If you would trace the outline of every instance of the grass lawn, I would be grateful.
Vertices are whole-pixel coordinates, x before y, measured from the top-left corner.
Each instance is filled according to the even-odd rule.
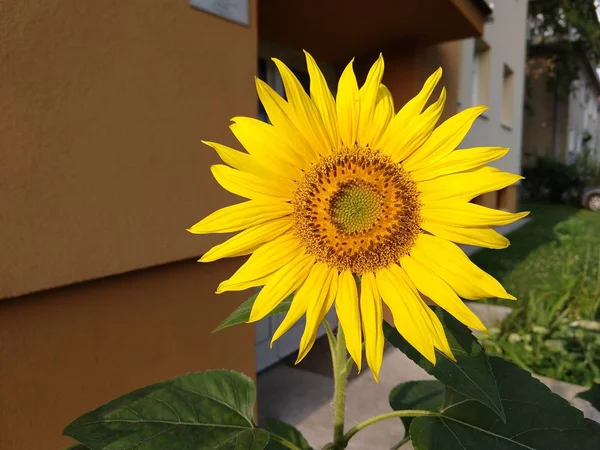
[[[557,379],[585,385],[600,381],[600,286],[600,214],[570,206],[542,204],[523,205],[523,209],[531,210],[531,221],[510,235],[511,246],[503,250],[481,250],[472,256],[472,260],[482,268],[497,278],[509,292],[518,298],[517,302],[493,299],[488,301],[513,307],[513,313],[504,321],[500,330],[493,330],[491,339],[484,341],[487,351],[508,358],[528,370]]]
[[[579,305],[578,313],[588,318],[596,318],[600,293],[600,214],[571,206],[543,204],[524,204],[522,209],[531,211],[531,221],[508,236],[512,244],[507,249],[501,250],[484,249],[474,254],[471,258],[475,263],[498,279],[508,291],[520,300],[535,297],[540,301],[557,302],[568,292]],[[514,307],[519,304],[511,301],[499,301],[505,305]]]

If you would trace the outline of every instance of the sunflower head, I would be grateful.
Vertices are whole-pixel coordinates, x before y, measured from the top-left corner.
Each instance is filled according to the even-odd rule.
[[[394,164],[386,154],[355,145],[351,148],[342,148],[310,167],[299,184],[292,201],[294,208],[294,229],[308,251],[330,266],[342,271],[347,270],[359,275],[365,272],[387,267],[409,253],[420,231],[420,205],[417,186],[399,164]]]
[[[234,117],[231,130],[246,151],[238,151],[217,143],[204,142],[215,149],[225,164],[211,167],[214,177],[225,189],[249,200],[216,211],[188,229],[196,234],[240,232],[207,252],[199,261],[206,262],[228,257],[251,255],[233,276],[219,285],[217,293],[263,286],[251,310],[250,322],[262,319],[293,292],[292,306],[272,338],[276,340],[304,315],[306,323],[298,357],[300,361],[314,344],[319,324],[334,304],[349,352],[360,370],[364,341],[367,362],[378,380],[383,351],[382,321],[384,303],[391,312],[396,329],[422,354],[434,364],[437,357],[454,358],[440,322],[421,296],[426,296],[468,326],[482,331],[486,328],[462,300],[495,297],[513,299],[494,278],[474,265],[456,244],[468,244],[491,248],[505,248],[509,242],[491,227],[512,223],[527,214],[494,210],[470,203],[475,196],[506,187],[521,178],[484,165],[505,155],[508,149],[489,147],[456,149],[484,107],[468,108],[437,126],[446,97],[443,87],[437,99],[427,106],[442,74],[441,68],[427,79],[421,91],[396,113],[392,95],[382,83],[384,61],[380,55],[360,89],[350,61],[340,78],[335,99],[314,59],[306,52],[311,91],[307,93],[287,66],[274,58],[284,84],[286,100],[261,80],[256,81],[258,95],[269,117],[270,125],[252,118]],[[360,292],[354,277],[360,277]]]

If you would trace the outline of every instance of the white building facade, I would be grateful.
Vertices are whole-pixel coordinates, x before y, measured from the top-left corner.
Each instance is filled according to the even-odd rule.
[[[458,105],[459,110],[476,105],[487,105],[490,109],[477,119],[471,130],[460,146],[464,148],[483,146],[494,146],[511,148],[509,152],[503,159],[490,164],[513,174],[521,172],[523,105],[526,57],[527,13],[527,0],[503,0],[493,2],[493,18],[485,24],[483,37],[470,39],[461,41],[461,68]],[[488,206],[511,210],[515,210],[517,206],[517,186],[513,186],[497,193],[487,194],[477,202]]]

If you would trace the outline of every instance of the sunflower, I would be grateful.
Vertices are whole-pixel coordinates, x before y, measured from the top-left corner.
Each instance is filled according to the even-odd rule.
[[[215,179],[224,189],[249,200],[216,211],[188,229],[195,234],[240,232],[209,251],[199,260],[205,263],[223,258],[251,255],[235,274],[218,286],[217,293],[263,286],[252,307],[249,323],[262,319],[290,294],[295,294],[287,315],[272,337],[274,342],[305,314],[306,322],[297,360],[302,360],[314,343],[319,325],[333,304],[346,339],[347,349],[360,371],[363,341],[367,362],[377,381],[383,357],[383,302],[390,309],[397,331],[428,360],[435,364],[436,349],[450,358],[454,358],[441,324],[421,296],[427,297],[470,328],[485,331],[484,325],[459,297],[472,300],[490,297],[514,299],[497,280],[474,265],[455,243],[505,249],[510,242],[491,227],[512,223],[528,214],[494,210],[469,202],[476,196],[506,187],[522,178],[484,165],[504,156],[509,149],[490,147],[455,150],[485,106],[468,108],[436,126],[445,104],[445,88],[431,105],[425,108],[442,74],[441,68],[427,79],[420,93],[395,113],[392,95],[382,83],[384,61],[381,54],[370,70],[363,86],[359,89],[351,60],[341,75],[335,99],[314,59],[305,51],[310,83],[309,95],[287,66],[273,58],[283,80],[286,100],[257,78],[257,92],[271,123],[245,117],[234,117],[230,129],[247,152],[241,152],[214,142],[203,142],[217,151],[224,163],[210,167]]]

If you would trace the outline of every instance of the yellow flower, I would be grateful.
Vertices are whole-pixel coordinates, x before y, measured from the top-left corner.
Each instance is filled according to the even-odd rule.
[[[274,342],[305,314],[307,323],[300,343],[299,362],[314,344],[318,326],[334,303],[350,354],[360,370],[363,340],[368,364],[377,380],[381,368],[384,341],[382,327],[384,301],[392,314],[396,328],[413,347],[434,364],[436,360],[435,348],[453,359],[441,322],[420,296],[424,295],[469,327],[485,331],[484,325],[459,297],[470,299],[493,297],[512,299],[499,282],[473,264],[454,242],[492,248],[505,248],[509,241],[491,228],[516,221],[526,215],[495,210],[469,203],[475,196],[506,187],[522,177],[483,165],[504,156],[509,149],[483,147],[454,151],[485,107],[472,107],[461,112],[435,127],[446,101],[444,88],[436,101],[425,107],[441,76],[440,68],[426,81],[420,93],[395,114],[391,94],[381,82],[385,64],[381,55],[372,67],[363,86],[359,90],[351,61],[340,77],[335,101],[315,60],[307,52],[306,57],[310,80],[310,96],[283,62],[274,59],[283,80],[287,101],[263,82],[256,79],[257,92],[272,124],[245,117],[232,118],[231,130],[248,153],[207,141],[227,165],[213,165],[211,171],[222,188],[250,200],[216,211],[188,230],[196,234],[241,232],[205,253],[200,262],[252,254],[233,276],[219,285],[217,293],[263,286],[253,305],[249,322],[261,320],[286,297],[296,292],[289,311],[272,338]],[[354,275],[361,277],[359,293]]]

